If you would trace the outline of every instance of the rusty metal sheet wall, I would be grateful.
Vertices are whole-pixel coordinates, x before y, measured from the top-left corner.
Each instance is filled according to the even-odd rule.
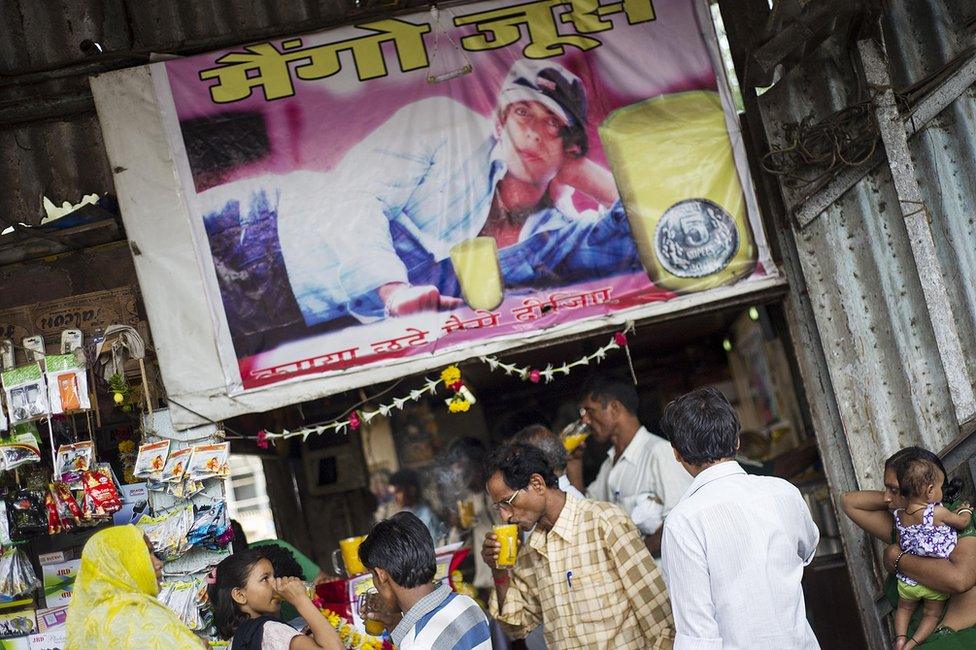
[[[889,171],[882,164],[805,228],[793,227],[803,273],[825,354],[856,476],[862,485],[879,486],[883,458],[903,446],[916,443],[938,451],[958,435],[959,429],[903,219]],[[976,232],[973,223],[976,194],[976,118],[971,88],[910,142],[912,152],[946,280],[970,375],[976,376]],[[907,85],[927,76],[972,43],[965,26],[976,8],[964,0],[893,0],[885,6],[885,40],[895,86]],[[809,117],[820,119],[858,99],[858,85],[851,62],[858,60],[851,41],[837,34],[817,50],[813,58],[792,71],[759,99],[770,144],[783,144],[783,125]]]

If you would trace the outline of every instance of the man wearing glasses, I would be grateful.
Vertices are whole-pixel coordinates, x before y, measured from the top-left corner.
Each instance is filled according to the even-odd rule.
[[[667,591],[661,575],[630,518],[615,504],[578,499],[559,490],[557,479],[541,449],[518,442],[495,451],[487,460],[487,491],[500,518],[530,534],[512,569],[497,568],[500,545],[493,533],[486,535],[481,557],[492,569],[496,588],[489,601],[489,611],[513,638],[523,638],[544,621],[547,646],[561,650],[586,649],[644,650],[671,649],[674,639],[674,625]]]

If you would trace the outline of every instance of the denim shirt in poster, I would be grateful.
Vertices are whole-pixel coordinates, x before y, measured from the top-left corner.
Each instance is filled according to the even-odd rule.
[[[293,292],[308,326],[350,314],[365,323],[384,317],[384,307],[375,289],[390,282],[437,286],[443,295],[461,295],[449,256],[450,247],[478,235],[487,220],[497,183],[507,171],[499,157],[492,122],[451,99],[435,97],[405,106],[347,153],[335,169],[327,173],[303,171],[244,180],[223,185],[201,194],[198,201],[206,222],[218,212],[223,219],[235,213],[242,223],[270,216],[276,217],[281,250]],[[555,287],[641,269],[625,213],[619,201],[607,211],[576,211],[570,196],[564,196],[553,205],[544,206],[525,221],[517,243],[498,251],[505,287]]]

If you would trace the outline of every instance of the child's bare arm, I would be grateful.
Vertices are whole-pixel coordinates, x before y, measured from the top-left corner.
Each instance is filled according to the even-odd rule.
[[[963,530],[968,526],[972,518],[972,511],[965,507],[961,513],[954,512],[942,506],[937,506],[934,512],[934,523],[939,524],[946,524],[957,530]]]

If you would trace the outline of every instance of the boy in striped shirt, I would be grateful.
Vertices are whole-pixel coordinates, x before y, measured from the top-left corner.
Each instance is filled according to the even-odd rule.
[[[491,650],[491,638],[487,618],[475,601],[468,597],[454,593],[446,582],[438,588],[432,582],[437,568],[433,543],[426,526],[411,512],[402,512],[375,525],[359,548],[360,559],[371,572],[375,586],[391,615],[375,615],[371,612],[368,616],[382,621],[391,631],[392,640],[399,650],[441,649],[446,650]]]

